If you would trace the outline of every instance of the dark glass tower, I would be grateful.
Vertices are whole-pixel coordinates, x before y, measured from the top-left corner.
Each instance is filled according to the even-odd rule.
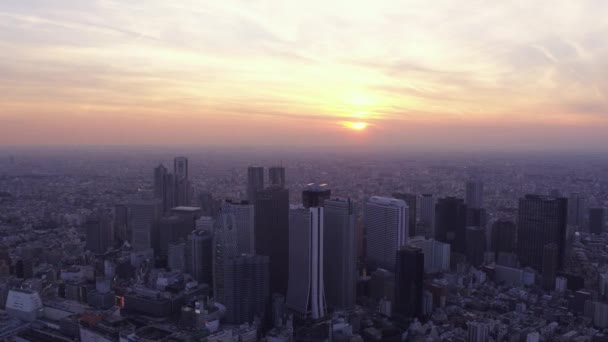
[[[464,253],[466,252],[466,233],[467,207],[465,204],[463,199],[452,197],[438,199],[435,212],[436,216],[435,223],[435,239],[442,242],[451,244],[451,249],[453,252]]]
[[[536,195],[527,195],[519,200],[519,212],[517,241],[519,262],[524,266],[528,266],[540,271],[542,268],[544,246],[551,243],[556,243],[558,250],[558,269],[562,269],[566,247],[567,209],[567,199]]]
[[[397,251],[397,263],[395,277],[395,312],[408,317],[415,317],[420,318],[422,313],[422,301],[424,273],[424,254],[422,249],[414,247],[405,247]]]
[[[302,193],[302,203],[305,208],[316,207],[322,207],[325,200],[330,198],[331,194],[331,190],[327,186],[327,184],[319,184],[311,183],[307,185],[307,187]]]
[[[591,233],[596,234],[600,234],[604,232],[605,226],[605,208],[591,208],[589,211],[589,229]]]
[[[276,166],[274,167],[270,167],[269,170],[269,181],[271,186],[276,186],[281,188],[285,187],[285,178],[286,180],[285,172],[285,168],[281,166]]]
[[[255,203],[255,198],[256,192],[264,189],[264,168],[256,166],[248,166],[247,187],[247,199],[249,203]]]
[[[190,205],[190,186],[188,164],[188,159],[185,157],[176,157],[174,160],[174,175],[174,206],[185,206]]]
[[[283,188],[271,187],[257,192],[255,196],[254,217],[255,224],[254,227],[255,245],[256,255],[269,256],[270,268],[270,287],[271,293],[275,293],[286,294],[288,277],[289,239],[289,190]]]
[[[412,237],[416,235],[417,213],[417,197],[415,194],[403,193],[394,193],[392,197],[403,200],[408,206],[408,236]]]
[[[467,260],[471,265],[476,267],[481,265],[484,260],[484,256],[486,249],[486,240],[485,229],[480,227],[467,227],[466,232],[466,245],[467,247],[466,252]]]
[[[514,222],[510,221],[503,221],[496,221],[492,226],[491,236],[492,238],[492,248],[497,258],[499,253],[515,253],[516,235],[516,227]]]
[[[269,264],[268,257],[264,256],[248,255],[242,255],[226,261],[224,265],[224,295],[223,302],[226,306],[226,322],[230,324],[236,324],[251,323],[256,316],[261,318],[264,317],[269,299]]]
[[[325,291],[326,298],[328,306],[339,308],[349,308],[354,306],[356,297],[355,289],[357,272],[356,269],[356,246],[355,215],[352,201],[349,199],[333,199],[324,201],[324,269]]]

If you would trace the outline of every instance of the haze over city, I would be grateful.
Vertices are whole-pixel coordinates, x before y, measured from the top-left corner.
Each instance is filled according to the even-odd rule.
[[[276,1],[120,1],[10,0],[0,2],[0,121],[0,145],[116,145],[313,146],[429,149],[446,148],[466,150],[604,150],[608,143],[608,37],[608,3],[600,0],[570,1],[479,1]]]

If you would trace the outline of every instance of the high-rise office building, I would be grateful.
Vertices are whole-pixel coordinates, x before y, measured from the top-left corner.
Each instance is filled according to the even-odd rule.
[[[275,166],[269,168],[269,180],[270,186],[285,187],[286,176],[285,175],[285,168],[282,166]]]
[[[486,250],[486,239],[485,228],[477,227],[466,227],[466,253],[467,261],[473,266],[478,267],[484,262],[484,258]]]
[[[227,260],[224,266],[224,299],[222,303],[226,306],[226,312],[225,319],[228,324],[236,324],[251,323],[255,317],[263,318],[265,314],[270,295],[269,288],[269,258],[265,256],[258,256],[245,254]]]
[[[449,271],[450,267],[450,254],[451,250],[449,244],[440,242],[434,239],[428,239],[419,236],[411,239],[408,244],[417,248],[421,248],[424,254],[424,261],[425,263],[424,268],[426,274]]]
[[[559,254],[559,250],[558,245],[554,243],[550,243],[543,247],[542,256],[542,285],[545,291],[551,291],[555,289],[555,283],[557,272]]]
[[[187,266],[186,257],[186,242],[182,239],[180,240],[169,243],[168,247],[168,251],[167,264],[168,268],[173,271],[177,271],[186,272],[186,264]]]
[[[337,199],[329,199],[324,201],[324,266],[325,292],[327,304],[332,307],[341,308],[349,308],[354,306],[356,297],[356,239],[354,206],[350,199]]]
[[[416,229],[417,221],[417,195],[413,194],[405,193],[394,193],[392,197],[403,200],[408,206],[408,237],[412,237],[417,235]]]
[[[187,237],[195,228],[194,220],[182,216],[172,215],[160,219],[159,224],[159,232],[158,243],[155,249],[155,254],[165,260],[168,255],[168,247],[170,243],[186,239]]]
[[[162,210],[166,212],[175,205],[175,180],[173,175],[169,173],[167,169],[164,165],[160,164],[159,166],[154,169],[154,197],[158,199],[162,202]]]
[[[582,195],[577,193],[573,193],[568,197],[567,202],[567,223],[572,226],[576,226],[580,228],[584,227],[586,208],[586,203],[585,199]]]
[[[112,244],[114,239],[112,225],[108,217],[103,213],[97,213],[90,217],[85,223],[86,239],[86,250],[90,251],[96,254],[104,254]]]
[[[154,230],[160,216],[162,208],[160,202],[156,200],[141,200],[143,201],[134,202],[129,204],[131,235],[131,245],[135,251],[141,251],[153,248],[154,236]]]
[[[483,183],[480,181],[470,181],[466,183],[466,202],[467,208],[475,209],[479,209],[483,208]]]
[[[424,230],[424,234],[427,238],[431,237],[435,238],[435,212],[436,200],[434,195],[430,194],[424,194],[421,196],[420,207],[420,219],[419,226]]]
[[[492,250],[495,254],[497,259],[499,253],[514,253],[516,244],[516,226],[514,222],[505,220],[500,220],[493,223],[491,233],[492,246]]]
[[[395,312],[408,317],[412,317],[421,318],[422,312],[422,304],[424,273],[424,254],[422,249],[410,246],[399,249],[396,254],[397,265],[395,275]]]
[[[597,234],[602,234],[605,230],[605,208],[590,208],[589,211],[589,229],[590,233]]]
[[[185,261],[191,266],[186,268],[191,268],[191,274],[196,281],[212,286],[213,286],[213,250],[214,250],[213,243],[213,234],[211,231],[195,230],[189,238],[188,242],[190,247],[186,249],[186,254],[190,261]]]
[[[270,281],[271,293],[275,293],[286,294],[287,288],[289,249],[289,190],[284,188],[272,187],[256,192],[255,199],[254,230],[256,255],[261,255],[268,256],[270,263]]]
[[[175,196],[174,206],[186,206],[190,205],[191,198],[189,193],[191,193],[190,188],[189,174],[188,159],[185,157],[176,157],[174,160],[174,198]]]
[[[264,168],[257,166],[248,166],[247,189],[247,199],[249,203],[255,203],[255,196],[257,192],[264,189]]]
[[[318,206],[305,208],[290,209],[289,240],[289,276],[286,300],[286,306],[295,312],[303,318],[310,318],[314,320],[322,318],[326,315],[326,307],[324,285],[324,208]]]
[[[214,297],[222,304],[225,299],[225,277],[224,273],[225,269],[225,264],[231,259],[239,255],[238,250],[238,237],[236,217],[234,214],[234,208],[230,203],[226,202],[222,207],[219,217],[215,222],[214,237],[214,273],[213,277],[214,283]]]
[[[519,200],[518,226],[517,229],[517,250],[520,263],[524,266],[528,266],[538,270],[542,269],[543,252],[544,246],[551,243],[555,243],[558,248],[558,269],[562,269],[566,245],[567,200],[564,198],[556,198],[547,196],[535,195],[527,195]]]
[[[122,242],[129,241],[130,239],[131,232],[129,224],[130,218],[129,207],[123,204],[119,204],[114,207],[113,224],[113,228],[115,237],[118,241]]]
[[[254,245],[255,241],[254,226],[254,206],[246,201],[232,201],[228,200],[222,205],[232,207],[229,211],[234,217],[234,222],[236,230],[237,242],[237,254],[254,254],[255,250]]]
[[[408,209],[407,205],[403,200],[384,197],[373,196],[366,202],[365,209],[365,225],[367,233],[367,260],[372,269],[376,267],[394,271],[396,263],[395,257],[396,251],[405,246],[407,241]]]
[[[329,199],[331,196],[331,190],[327,186],[327,184],[323,184],[309,183],[306,188],[302,193],[302,203],[305,208],[314,207],[318,207],[323,206],[325,200]]]
[[[466,253],[466,229],[467,207],[462,199],[452,197],[440,198],[436,204],[435,239],[438,241],[451,244],[451,251],[459,253]]]

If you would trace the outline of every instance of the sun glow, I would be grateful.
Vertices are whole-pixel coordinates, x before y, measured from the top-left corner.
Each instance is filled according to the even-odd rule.
[[[368,126],[368,124],[364,122],[344,122],[343,125],[347,128],[354,130],[359,131],[365,130]]]

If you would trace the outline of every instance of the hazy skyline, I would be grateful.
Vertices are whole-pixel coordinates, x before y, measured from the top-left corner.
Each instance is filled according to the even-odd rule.
[[[0,116],[0,145],[40,144],[154,144],[271,145],[400,146],[525,149],[560,148],[601,148],[608,143],[608,2],[600,0],[512,1],[328,1],[145,1],[7,0],[0,2]]]

